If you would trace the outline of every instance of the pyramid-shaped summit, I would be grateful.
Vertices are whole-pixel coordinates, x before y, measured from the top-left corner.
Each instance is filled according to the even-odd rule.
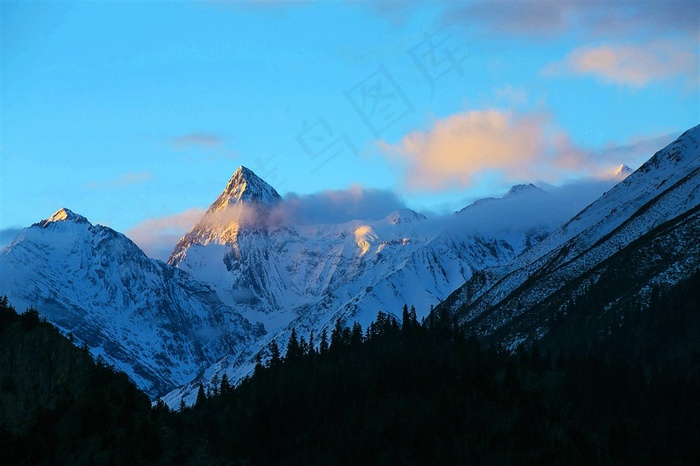
[[[168,261],[169,265],[177,265],[185,256],[188,248],[194,245],[206,245],[210,243],[231,245],[237,243],[240,232],[249,227],[253,230],[264,229],[267,217],[272,207],[276,205],[281,201],[281,197],[275,189],[259,177],[250,169],[240,166],[233,174],[222,193],[211,205],[202,218],[184,237],[179,240]]]
[[[87,218],[75,213],[70,210],[66,208],[61,208],[50,217],[47,219],[40,221],[37,225],[44,227],[57,222],[66,222],[85,223],[89,223]]]
[[[273,205],[280,201],[281,197],[275,189],[259,177],[251,170],[243,166],[239,166],[230,179],[221,195],[217,199],[208,209],[208,213],[225,209],[230,205],[242,202],[266,205]]]
[[[617,168],[614,173],[613,177],[618,178],[623,178],[631,174],[634,170],[625,164],[620,164]]]

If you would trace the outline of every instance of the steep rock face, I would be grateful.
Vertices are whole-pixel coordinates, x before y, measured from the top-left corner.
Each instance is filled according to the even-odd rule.
[[[534,247],[526,251],[510,264],[493,269],[473,280],[449,297],[443,304],[458,315],[462,322],[483,336],[491,335],[511,345],[540,338],[549,332],[548,318],[555,312],[562,312],[567,300],[582,295],[604,277],[609,277],[611,273],[637,275],[636,279],[626,282],[619,295],[642,300],[647,298],[653,284],[674,283],[689,276],[700,264],[697,253],[698,233],[697,212],[700,201],[700,126],[690,129],[668,146],[657,153],[639,169]],[[621,258],[626,258],[629,269],[626,273]]]
[[[227,354],[240,352],[260,328],[253,328],[249,322],[231,308],[224,305],[210,288],[193,280],[187,273],[150,259],[132,242],[123,235],[103,226],[90,224],[87,219],[62,208],[51,217],[24,230],[14,242],[0,252],[0,295],[6,294],[20,310],[33,305],[41,310],[42,315],[65,332],[71,332],[78,339],[87,343],[94,355],[102,354],[108,361],[127,374],[152,397],[158,396],[191,379],[203,366]]]
[[[200,221],[177,244],[168,261],[170,265],[176,266],[185,259],[187,249],[195,245],[221,244],[236,244],[240,230],[256,230],[264,228],[269,216],[269,212],[281,199],[277,191],[247,168],[240,166],[233,174],[220,196],[214,201]]]

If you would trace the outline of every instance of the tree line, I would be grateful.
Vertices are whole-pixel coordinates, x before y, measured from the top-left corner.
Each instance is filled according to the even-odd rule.
[[[150,408],[135,387],[103,363],[95,365],[95,382],[82,398],[67,401],[59,408],[45,412],[25,436],[0,430],[0,446],[13,464],[73,464],[93,461],[102,464],[363,464],[515,464],[700,464],[700,378],[671,365],[650,371],[646,367],[599,352],[541,351],[537,345],[518,348],[513,354],[468,336],[447,311],[431,312],[419,322],[414,308],[404,306],[399,318],[382,311],[366,330],[357,323],[335,322],[330,331],[304,339],[293,330],[283,350],[272,342],[267,360],[259,359],[253,374],[234,387],[225,375],[208,386],[201,385],[196,405],[172,411],[161,402]],[[26,332],[21,323],[8,324],[0,318],[0,332]],[[12,319],[26,319],[36,326],[46,325],[33,314]]]

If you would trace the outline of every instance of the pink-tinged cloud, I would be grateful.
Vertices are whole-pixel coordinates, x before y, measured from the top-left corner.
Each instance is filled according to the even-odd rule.
[[[380,141],[380,146],[390,158],[405,166],[408,188],[419,189],[436,189],[471,186],[475,178],[485,171],[500,172],[509,178],[519,173],[530,172],[546,148],[546,116],[540,114],[516,115],[509,111],[493,110],[463,112],[435,122],[433,127],[427,131],[414,131],[408,134],[395,146]]]
[[[190,133],[183,135],[174,137],[170,139],[170,143],[177,148],[182,149],[192,147],[214,148],[220,146],[222,142],[222,138],[216,135],[204,133]]]
[[[654,135],[635,136],[626,141],[620,142],[609,142],[598,148],[594,149],[577,146],[565,131],[552,132],[550,152],[552,154],[549,159],[552,164],[550,172],[557,175],[568,174],[578,174],[599,179],[621,179],[629,175],[624,170],[620,172],[621,166],[624,165],[637,168],[655,153],[678,137],[679,133],[674,132]]]
[[[469,187],[488,175],[500,177],[503,182],[512,183],[539,181],[558,183],[568,179],[597,178],[608,179],[622,163],[635,167],[672,140],[672,135],[637,138],[622,144],[612,143],[596,150],[578,146],[566,132],[557,127],[548,116],[538,113],[518,115],[511,111],[491,109],[458,114],[436,121],[428,130],[411,132],[395,145],[380,141],[379,146],[386,157],[403,171],[405,184],[409,189],[434,191]]]
[[[143,183],[149,181],[152,177],[150,172],[145,171],[143,172],[139,172],[127,173],[116,178],[102,181],[93,181],[86,183],[85,187],[88,189],[111,188],[117,188],[130,186]]]
[[[147,219],[129,230],[125,234],[133,241],[150,257],[162,260],[167,260],[179,239],[183,236],[201,219],[204,214],[204,209],[193,208],[170,216]]]
[[[603,82],[640,88],[653,82],[666,81],[676,78],[683,80],[687,88],[698,87],[700,76],[699,57],[697,51],[697,44],[676,44],[669,42],[657,42],[644,45],[616,45],[586,46],[575,49],[563,60],[549,65],[542,71],[546,75],[575,74],[592,76]]]

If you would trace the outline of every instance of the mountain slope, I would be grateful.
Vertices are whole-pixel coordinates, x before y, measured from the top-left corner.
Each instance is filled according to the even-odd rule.
[[[562,205],[555,197],[532,185],[515,186],[503,197],[479,201],[449,217],[429,218],[408,209],[398,210],[379,220],[365,221],[359,219],[339,224],[306,225],[291,218],[284,201],[273,195],[274,189],[245,168],[239,168],[225,189],[204,216],[180,242],[169,262],[211,286],[223,301],[239,310],[249,321],[266,326],[267,334],[251,347],[251,353],[265,352],[270,340],[275,339],[283,348],[292,330],[308,341],[313,331],[317,340],[323,329],[330,330],[337,319],[347,322],[357,321],[365,327],[382,311],[396,314],[406,302],[416,306],[419,319],[479,270],[508,262],[526,248],[538,242],[575,212],[571,205]],[[202,376],[205,381],[224,374],[234,382],[249,374],[254,366],[256,358],[230,354],[207,369]],[[183,398],[192,403],[200,381],[196,380],[164,398],[172,407]],[[247,197],[230,194],[247,192],[248,186],[257,186]]]
[[[610,299],[647,299],[653,285],[673,284],[689,276],[700,264],[697,246],[700,235],[697,212],[700,201],[700,126],[687,131],[671,144],[657,153],[639,169],[534,247],[526,251],[510,264],[481,273],[448,298],[443,305],[455,313],[463,323],[480,335],[490,336],[511,346],[521,342],[539,339],[551,330],[549,320],[553,313],[563,312],[567,301],[584,295],[596,284],[611,280],[611,274],[617,275],[620,288]],[[607,311],[604,306],[596,311],[601,317]]]
[[[170,265],[176,266],[185,259],[187,249],[194,245],[221,244],[236,244],[240,229],[255,229],[259,227],[264,227],[264,223],[267,219],[270,208],[277,204],[281,199],[277,191],[247,168],[240,166],[234,173],[221,194],[208,209],[200,221],[177,244],[168,261]]]
[[[100,354],[129,376],[153,398],[193,378],[203,366],[216,360],[224,354],[241,351],[257,329],[231,308],[224,305],[210,288],[195,281],[186,273],[149,258],[129,239],[109,228],[89,223],[87,219],[66,209],[61,209],[50,218],[25,229],[16,240],[0,252],[0,295],[6,294],[19,309],[33,306],[40,308],[43,315],[65,333],[70,333],[88,345],[93,354]]]

